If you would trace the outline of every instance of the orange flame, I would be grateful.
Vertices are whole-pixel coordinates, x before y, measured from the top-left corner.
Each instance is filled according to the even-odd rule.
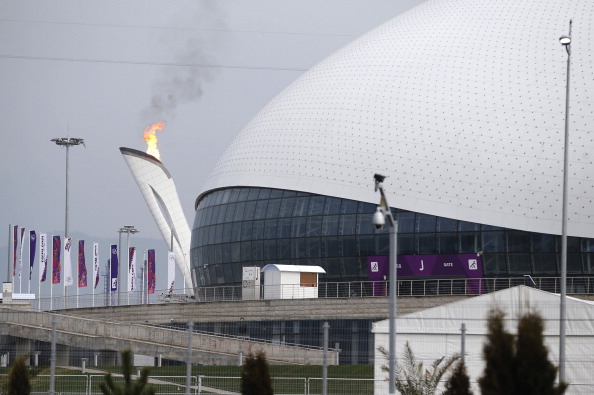
[[[158,122],[147,127],[144,131],[144,140],[147,141],[147,153],[155,157],[160,160],[160,153],[157,147],[157,141],[156,132],[161,131],[164,126],[164,122]]]

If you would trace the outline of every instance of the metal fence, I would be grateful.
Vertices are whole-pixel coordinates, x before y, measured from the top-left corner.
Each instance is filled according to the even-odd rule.
[[[114,293],[75,295],[64,297],[42,298],[30,301],[34,309],[44,311],[78,308],[99,307],[126,305],[234,301],[245,299],[242,286],[213,286],[211,287],[200,287],[196,290],[190,289],[177,289],[170,293],[166,290],[161,290],[149,295],[138,292],[127,292],[121,295]],[[560,293],[561,279],[557,277],[525,277],[492,278],[404,279],[398,281],[398,296],[427,296],[444,295],[463,296],[484,294],[521,285],[526,285],[553,293]],[[293,297],[306,297],[310,295],[321,298],[386,297],[389,291],[388,281],[356,281],[354,282],[324,282],[313,284],[274,285],[270,286],[260,285],[251,299],[272,299],[294,295]],[[567,277],[567,294],[594,294],[594,277]],[[307,292],[302,291],[305,287]]]

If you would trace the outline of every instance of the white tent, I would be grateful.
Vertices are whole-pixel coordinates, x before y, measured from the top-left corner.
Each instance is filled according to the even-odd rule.
[[[428,366],[438,358],[461,352],[462,324],[466,326],[465,339],[465,361],[474,391],[480,393],[476,382],[483,372],[484,366],[482,351],[486,333],[486,318],[491,308],[497,307],[505,313],[507,331],[515,334],[517,330],[517,318],[525,312],[532,311],[539,313],[544,321],[544,329],[545,343],[549,350],[549,360],[558,366],[559,336],[559,314],[560,296],[525,286],[519,286],[508,289],[483,295],[398,317],[396,321],[396,331],[397,361],[402,355],[405,344],[409,343],[416,358]],[[594,394],[594,302],[567,297],[566,312],[566,379],[570,384],[567,394]],[[387,360],[377,349],[382,346],[388,350],[388,319],[374,323],[372,331],[375,335],[375,395],[388,394],[387,372],[381,370],[382,365],[387,366]]]

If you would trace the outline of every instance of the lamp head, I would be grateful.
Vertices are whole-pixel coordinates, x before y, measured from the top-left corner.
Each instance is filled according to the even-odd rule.
[[[564,35],[559,38],[560,43],[564,46],[570,45],[571,41],[571,37],[567,35]]]

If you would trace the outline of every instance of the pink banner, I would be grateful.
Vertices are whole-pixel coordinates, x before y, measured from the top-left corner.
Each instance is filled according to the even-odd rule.
[[[147,270],[148,274],[147,279],[148,294],[153,294],[155,291],[156,282],[155,263],[155,249],[149,249],[148,251]]]
[[[52,284],[59,284],[61,281],[61,264],[60,260],[61,254],[61,240],[60,236],[53,236],[53,250],[52,273]]]
[[[87,287],[87,272],[85,258],[85,253],[84,249],[85,245],[85,240],[79,240],[78,247],[78,287]]]

